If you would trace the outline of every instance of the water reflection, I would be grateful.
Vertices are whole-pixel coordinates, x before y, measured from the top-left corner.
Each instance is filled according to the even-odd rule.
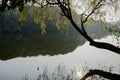
[[[76,32],[76,31],[72,26],[71,24],[68,25],[69,29],[66,28],[62,30],[57,30],[57,29],[53,23],[52,21],[46,20],[46,26],[47,34],[41,35],[41,31],[38,24],[35,24],[30,17],[25,21],[23,22],[18,22],[16,17],[10,16],[12,17],[7,16],[7,17],[2,16],[2,18],[0,15],[0,79],[5,80],[17,80],[22,79],[23,76],[27,74],[29,78],[30,75],[32,79],[32,80],[36,80],[38,77],[39,79],[38,74],[39,74],[38,70],[44,70],[45,66],[42,65],[49,65],[48,67],[48,71],[53,71],[54,67],[60,65],[58,64],[63,63],[66,65],[67,69],[76,66],[80,68],[83,66],[84,62],[90,63],[87,66],[94,68],[96,68],[96,64],[102,64],[106,66],[110,66],[113,65],[118,67],[119,61],[120,61],[120,57],[118,54],[114,54],[113,52],[101,49],[98,49],[94,47],[89,46],[88,42],[85,43],[86,40]],[[96,21],[96,22],[85,28],[90,36],[94,39],[100,39],[108,35],[108,32],[104,30],[104,28],[102,24],[98,21]],[[108,42],[112,38],[107,37]],[[47,55],[51,55],[52,56],[47,56]],[[116,73],[118,70],[117,68]],[[104,38],[103,41],[105,41]]]
[[[40,25],[35,23],[33,20],[32,16],[30,16],[24,21],[20,22],[16,19],[18,19],[18,17],[15,13],[15,11],[14,11],[9,14],[9,12],[5,12],[1,15],[0,16],[0,59],[2,60],[6,60],[18,57],[36,56],[41,55],[51,55],[65,54],[69,52],[72,52],[77,46],[82,45],[85,43],[85,40],[73,29],[71,25],[69,26],[72,28],[65,28],[61,30],[58,30],[54,23],[52,21],[48,20],[46,20],[46,28],[47,34],[42,35],[41,32]]]
[[[65,54],[74,50],[79,46],[84,44],[85,43],[85,39],[76,32],[72,26],[71,25],[70,29],[66,30],[68,31],[67,35],[65,30],[65,32],[56,30],[58,29],[55,28],[57,27],[47,28],[48,33],[43,35],[42,34],[38,32],[38,33],[30,32],[25,33],[25,32],[17,34],[9,33],[11,34],[0,34],[0,59],[3,60],[7,60],[12,58],[21,57],[31,56],[46,55],[52,55]],[[95,38],[99,39],[106,35],[107,35],[107,31],[106,33],[103,29],[99,27],[95,28],[96,25],[101,23],[96,22],[96,24],[94,24],[87,28],[89,34],[95,39]],[[97,32],[99,34],[94,34]]]
[[[72,34],[66,35],[66,34],[59,31],[55,33],[44,34],[46,35],[41,35],[40,33],[32,34],[23,34],[13,35],[15,34],[7,35],[0,35],[0,59],[4,60],[17,57],[36,56],[39,55],[52,55],[63,54],[73,51],[77,46],[82,45],[86,42],[85,41],[81,36],[77,35],[70,33]],[[70,36],[71,35],[73,36]]]
[[[77,69],[81,69],[81,67],[84,67],[86,61],[87,64],[86,65],[90,68],[99,68],[99,64],[103,66],[103,67],[105,66],[109,67],[114,66],[117,68],[113,71],[116,73],[119,73],[120,55],[119,55],[107,50],[95,48],[96,47],[89,46],[89,43],[87,42],[82,46],[78,46],[74,51],[64,55],[60,55],[48,56],[41,56],[41,55],[36,57],[32,56],[33,57],[28,57],[24,58],[20,57],[12,59],[5,61],[0,60],[0,79],[3,80],[21,80],[27,73],[27,77],[31,78],[33,80],[37,80],[38,76],[45,68],[47,65],[48,70],[48,74],[50,72],[55,72],[55,70],[54,70],[59,64],[64,65],[65,65],[67,70],[71,68],[77,67],[75,68]],[[106,39],[102,39],[99,41],[104,41],[108,42],[112,41],[111,37],[107,37]],[[39,72],[37,69],[39,66]]]
[[[58,30],[54,23],[52,21],[48,20],[44,21],[46,22],[46,28],[47,34],[42,35],[41,32],[40,25],[35,23],[30,15],[25,21],[21,22],[17,21],[17,16],[14,12],[10,14],[7,13],[9,12],[5,12],[4,14],[0,16],[0,53],[0,59],[2,60],[6,60],[18,57],[36,56],[41,55],[51,55],[66,54],[73,51],[79,46],[84,44],[86,40],[74,29],[70,23],[64,28],[60,30]],[[88,27],[86,27],[86,29],[89,35],[94,39],[100,39],[108,34],[106,30],[105,32],[103,25],[100,22],[96,21],[96,22],[92,24]]]

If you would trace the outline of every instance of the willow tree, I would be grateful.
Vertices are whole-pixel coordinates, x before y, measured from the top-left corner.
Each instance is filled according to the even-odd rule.
[[[63,16],[67,17],[67,18],[71,23],[76,30],[87,40],[90,42],[90,45],[95,46],[95,47],[105,49],[110,50],[119,54],[120,54],[120,48],[117,47],[113,45],[108,43],[98,42],[94,41],[89,35],[86,31],[85,28],[84,24],[87,22],[91,15],[96,14],[96,13],[99,9],[100,8],[104,5],[105,1],[103,0],[89,0],[92,1],[92,9],[86,14],[85,14],[87,10],[87,9],[82,13],[80,19],[81,17],[81,23],[80,27],[81,26],[80,28],[76,23],[73,18],[72,11],[72,6],[69,0],[46,0],[46,2],[45,6],[47,5],[48,7],[48,5],[52,6],[56,6],[60,8]],[[114,74],[107,72],[99,70],[91,70],[80,80],[85,80],[87,78],[92,75],[99,75],[108,79],[115,80],[120,79],[120,75],[116,74]]]
[[[95,21],[93,20],[98,20],[99,17],[100,19],[104,24],[104,19],[106,19],[101,17],[104,16],[105,12],[106,11],[101,12],[100,9],[102,9],[107,2],[110,6],[111,5],[110,2],[112,3],[119,2],[118,0],[85,0],[83,1],[88,1],[87,7],[85,9],[80,15],[79,20],[80,24],[79,26],[75,19],[73,14],[75,11],[75,6],[73,5],[73,1],[71,0],[39,0],[41,1],[35,0],[9,0],[11,1],[7,0],[2,0],[0,8],[1,11],[4,11],[6,9],[11,9],[18,8],[20,12],[23,10],[25,5],[29,3],[30,3],[31,6],[35,4],[35,5],[39,5],[39,9],[45,14],[44,10],[48,10],[46,9],[53,7],[57,7],[58,12],[61,13],[58,15],[64,16],[67,20],[71,21],[70,22],[73,26],[78,32],[81,35],[88,41],[90,45],[98,48],[105,49],[112,51],[118,54],[120,54],[120,48],[116,46],[109,43],[102,42],[98,42],[91,38],[85,29],[85,24],[90,20]],[[88,77],[92,75],[96,75],[96,74],[104,77],[108,79],[115,80],[116,80],[120,79],[120,75],[116,74],[114,74],[107,72],[99,70],[91,70],[84,76],[83,76],[82,80],[84,80]],[[36,18],[35,17],[35,21],[36,23],[40,22],[42,26],[43,32],[47,32],[45,30],[44,19],[46,18],[43,18],[46,16],[43,16],[42,18],[41,16],[42,21]],[[56,22],[57,27],[59,23],[60,22]],[[116,5],[116,11],[118,7]],[[116,29],[115,31],[111,29],[108,29],[114,31],[115,33]],[[54,12],[55,14],[57,13],[55,12]],[[61,21],[62,23],[62,20]],[[59,27],[58,28],[59,30]]]

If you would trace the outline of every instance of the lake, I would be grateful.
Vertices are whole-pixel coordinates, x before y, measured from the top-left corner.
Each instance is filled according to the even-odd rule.
[[[77,73],[78,72],[82,70],[82,68],[83,68],[87,66],[89,69],[103,69],[107,70],[111,67],[114,66],[113,71],[111,72],[120,73],[120,55],[116,54],[116,53],[103,49],[99,49],[95,47],[89,45],[89,42],[88,42],[73,28],[71,24],[69,24],[69,28],[65,28],[60,30],[58,30],[52,22],[48,20],[49,21],[46,21],[47,28],[46,26],[47,34],[42,34],[38,24],[36,24],[32,21],[30,16],[26,21],[20,23],[18,22],[16,17],[15,16],[11,16],[6,13],[5,14],[0,16],[0,67],[0,80],[28,80],[24,78],[29,78],[29,80],[37,80],[40,74],[46,70],[44,69],[46,69],[48,73],[57,73],[57,70],[59,66],[66,70],[66,72],[70,70],[75,68]],[[89,26],[85,28],[92,38],[98,41],[108,42],[116,45],[116,41],[112,38],[115,36],[109,34],[109,33],[99,21],[96,21],[96,22],[89,25]]]

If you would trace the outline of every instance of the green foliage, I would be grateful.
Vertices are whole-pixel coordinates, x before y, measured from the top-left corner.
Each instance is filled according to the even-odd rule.
[[[20,13],[19,16],[18,21],[22,21],[26,20],[27,16],[27,11],[25,7]]]
[[[46,33],[46,31],[45,26],[46,28],[44,18],[40,18],[40,22],[39,20],[40,24],[40,26],[42,30],[41,34],[42,32],[42,34]]]
[[[48,7],[37,7],[33,5],[31,6],[27,6],[22,10],[24,11],[20,12],[19,17],[19,21],[23,21],[26,20],[28,14],[29,15],[33,16],[33,19],[36,24],[39,24],[41,29],[43,30],[41,32],[42,34],[46,33],[46,19],[48,19],[53,22],[54,22],[54,23],[56,26],[58,30],[59,30],[66,27],[69,23],[68,19],[65,17],[61,15],[60,14],[60,9],[59,8],[55,6],[54,8],[54,6]]]
[[[17,20],[22,21],[26,20],[27,16],[29,15],[33,16],[33,19],[36,24],[39,24],[41,29],[42,29],[41,33],[43,34],[46,33],[46,28],[45,30],[46,26],[46,22],[45,24],[46,19],[48,19],[53,22],[54,22],[54,25],[55,23],[57,29],[59,30],[64,29],[67,25],[68,27],[69,21],[66,17],[65,17],[63,13],[62,13],[60,8],[56,6],[52,6],[50,4],[50,6],[48,5],[44,7],[42,6],[44,5],[46,0],[41,0],[40,4],[37,4],[40,6],[36,6],[37,2],[36,4],[35,0],[23,0],[19,3],[21,7],[24,6],[24,7],[21,11],[19,15],[19,19]],[[81,24],[80,15],[77,14],[72,6],[70,5],[73,18],[77,25],[78,23],[79,27]],[[85,25],[87,26],[93,22],[93,21],[91,18]],[[97,0],[93,0],[92,3],[93,6],[96,4]],[[31,5],[24,5],[29,2],[32,2]],[[70,3],[69,1],[71,0],[65,0],[66,3]],[[53,2],[56,0],[52,0]],[[21,9],[19,8],[18,8],[19,10]],[[16,5],[17,7],[17,4]]]
[[[22,21],[26,20],[26,19],[28,16],[29,15],[33,16],[33,19],[35,23],[40,25],[41,30],[41,34],[45,34],[47,32],[46,29],[47,25],[46,27],[46,19],[48,19],[53,22],[54,22],[54,25],[55,23],[57,29],[60,30],[65,28],[69,26],[69,21],[64,15],[61,11],[61,10],[58,6],[54,6],[48,5],[44,7],[42,6],[44,5],[46,0],[41,0],[40,4],[38,5],[40,6],[36,6],[35,3],[38,4],[34,1],[36,0],[21,0],[21,2],[15,4],[17,9],[20,10],[20,6],[22,8],[23,6],[23,8],[20,13],[19,15],[19,19],[17,20]],[[71,4],[70,5],[73,18],[77,25],[81,26],[80,18],[81,16],[76,13],[74,8],[73,8]],[[91,4],[87,6],[90,6],[90,8],[94,8],[96,4],[97,4],[99,0],[92,0],[88,1],[92,3]],[[95,21],[91,18],[89,18],[85,24],[84,26],[88,26],[94,22]],[[99,10],[96,11],[98,12],[94,13],[97,15],[94,15],[98,17],[97,14],[97,13],[101,15],[98,16],[101,17],[105,15],[104,11],[103,13],[99,12]],[[109,30],[111,35],[112,34],[114,33],[114,30],[112,29]],[[31,5],[30,4],[29,6],[25,4],[29,2],[32,2]],[[11,0],[11,6],[9,7],[14,6],[12,1],[13,1],[15,0]],[[70,0],[64,0],[68,3],[69,3]],[[116,1],[116,2],[114,0],[114,3],[117,3],[119,1],[117,0]],[[56,0],[50,0],[54,2]],[[103,23],[105,26],[105,27],[107,26]],[[50,24],[49,26],[51,26]],[[116,8],[117,10],[117,7]]]

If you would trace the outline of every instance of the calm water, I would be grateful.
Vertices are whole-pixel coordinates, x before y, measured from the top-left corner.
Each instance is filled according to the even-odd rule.
[[[120,55],[116,54],[113,52],[107,50],[95,48],[96,47],[89,46],[89,43],[73,29],[71,25],[69,25],[70,29],[57,30],[57,28],[49,21],[46,22],[47,26],[47,34],[41,35],[40,30],[38,25],[32,22],[30,18],[26,21],[24,23],[20,23],[16,22],[16,18],[14,18],[14,16],[9,17],[9,18],[4,17],[9,15],[5,14],[5,16],[0,16],[0,66],[0,80],[23,80],[23,78],[26,74],[31,80],[37,80],[38,76],[45,68],[47,65],[48,71],[49,72],[55,72],[55,69],[60,65],[62,65],[66,67],[66,69],[71,69],[75,67],[78,70],[87,65],[90,68],[99,68],[99,65],[109,67],[114,66],[117,68],[113,71],[119,74],[120,68]],[[100,22],[96,22],[87,27],[86,29],[92,38],[98,41],[102,41],[107,42],[114,44],[113,37],[109,36],[108,32],[106,31]],[[9,20],[13,18],[13,22]],[[8,25],[5,25],[7,21]],[[5,20],[6,22],[3,21]]]
[[[114,53],[110,51],[99,49],[98,49],[94,47],[89,46],[88,42],[86,42],[83,46],[79,46],[72,52],[70,52],[66,54],[62,55],[58,55],[50,56],[48,55],[44,56],[40,55],[35,57],[34,56],[28,57],[22,58],[24,57],[18,57],[11,59],[3,61],[5,60],[1,60],[0,63],[0,79],[3,80],[22,80],[23,76],[24,77],[26,73],[27,75],[27,76],[33,80],[36,80],[38,77],[39,73],[43,71],[46,66],[48,67],[48,71],[53,72],[54,72],[58,65],[65,65],[67,69],[73,68],[75,67],[79,69],[85,66],[85,63],[87,63],[87,66],[91,68],[98,68],[99,64],[102,66],[111,67],[111,66],[115,66],[119,68],[120,60],[120,55]],[[110,41],[111,37],[106,37],[108,38],[102,39],[103,40]],[[39,71],[37,70],[38,66],[40,70]],[[117,72],[119,71],[114,71]]]

